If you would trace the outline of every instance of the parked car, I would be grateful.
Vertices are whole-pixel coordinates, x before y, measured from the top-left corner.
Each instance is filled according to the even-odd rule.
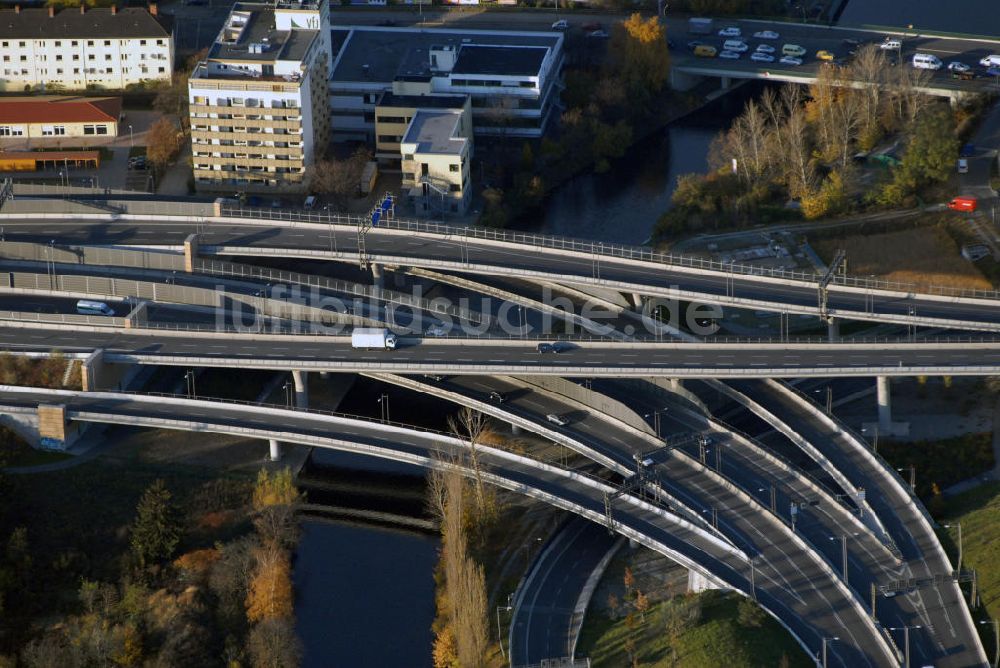
[[[541,354],[545,354],[552,353],[556,352],[552,344],[543,342],[544,343],[538,343],[536,347],[536,351]]]
[[[740,58],[740,53],[735,51],[728,50],[724,50],[718,53],[718,57],[721,59],[731,59],[736,60]]]
[[[606,38],[610,35],[605,30],[602,29],[598,30],[592,31],[587,34],[588,37],[593,38]]]
[[[551,25],[551,29],[556,30],[563,31],[569,29],[569,23],[566,19],[561,19],[556,21]]]
[[[806,49],[800,45],[787,43],[782,46],[782,55],[787,56],[791,56],[801,58],[806,54]]]
[[[725,51],[734,51],[738,53],[742,53],[748,51],[749,47],[747,43],[738,39],[731,39],[724,42],[722,49]]]
[[[963,174],[968,173],[969,169],[968,160],[967,158],[959,158],[957,162],[957,170],[959,174]]]
[[[837,57],[834,53],[828,50],[820,50],[816,52],[816,59],[820,61],[832,61]]]
[[[128,159],[128,168],[133,169],[142,170],[146,169],[147,164],[147,160],[145,156],[135,156]]]
[[[499,404],[504,402],[507,398],[505,394],[497,391],[491,391],[489,394],[490,401],[494,402]]]
[[[753,37],[757,39],[776,40],[780,38],[779,33],[771,30],[764,30],[753,33]]]
[[[951,72],[957,72],[959,73],[964,72],[968,72],[972,70],[971,66],[959,61],[952,61],[947,64],[947,69]]]
[[[901,50],[902,45],[900,40],[896,39],[886,38],[880,45],[880,49],[891,50]]]
[[[759,53],[770,54],[774,54],[776,50],[774,46],[767,44],[761,44],[756,47],[755,51]]]
[[[740,27],[731,26],[722,29],[718,32],[718,36],[727,38],[740,37],[742,33]]]
[[[783,64],[795,66],[799,66],[803,64],[803,60],[801,58],[793,56],[783,56],[779,62]]]
[[[693,52],[697,47],[705,45],[705,43],[701,41],[697,40],[692,40],[687,42],[687,48]]]
[[[775,57],[770,54],[762,52],[755,52],[751,54],[750,58],[753,62],[772,63],[775,61]]]

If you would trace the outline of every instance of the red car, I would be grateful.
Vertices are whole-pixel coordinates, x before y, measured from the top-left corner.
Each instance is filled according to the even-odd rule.
[[[957,211],[963,211],[972,212],[977,210],[978,202],[977,197],[965,196],[960,196],[952,199],[947,205],[948,208]]]

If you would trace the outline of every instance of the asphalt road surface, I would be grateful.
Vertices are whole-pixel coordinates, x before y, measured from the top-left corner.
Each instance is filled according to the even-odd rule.
[[[566,255],[555,250],[532,246],[516,247],[498,246],[459,234],[447,236],[388,232],[376,227],[367,233],[366,249],[371,260],[393,264],[401,261],[412,266],[434,266],[488,274],[515,274],[566,283],[599,284],[641,294],[686,299],[769,310],[808,313],[818,313],[817,284],[804,281],[793,285],[776,284],[757,277],[719,272],[683,271],[665,266],[652,267],[629,260],[589,254]],[[911,318],[930,326],[1000,331],[1000,299],[969,303],[953,303],[919,294],[880,296],[830,285],[827,313],[858,319],[904,321]],[[329,229],[222,225],[208,229],[201,238],[202,253],[223,252],[235,255],[262,254],[293,257],[323,257],[333,245],[340,258],[354,262],[358,257],[356,228],[339,227],[331,239]],[[186,236],[197,229],[194,225],[124,222],[90,224],[77,221],[44,220],[31,223],[9,221],[4,224],[6,240],[47,243],[56,236],[62,244],[105,245],[121,244],[180,245]],[[739,300],[757,300],[756,306]]]

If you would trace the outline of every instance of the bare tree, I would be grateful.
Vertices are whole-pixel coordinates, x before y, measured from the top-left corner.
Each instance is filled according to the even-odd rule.
[[[865,133],[873,133],[879,124],[882,110],[884,91],[886,84],[887,59],[883,50],[876,45],[869,44],[859,49],[849,69],[851,77],[861,85],[863,108],[863,128]]]
[[[794,197],[799,197],[811,191],[815,182],[810,141],[808,137],[809,128],[804,111],[801,107],[795,107],[790,112],[782,128],[784,139],[786,161],[782,163],[786,173],[785,180],[790,194]]]
[[[484,414],[468,407],[463,407],[456,416],[449,416],[447,421],[449,429],[454,435],[465,442],[468,447],[468,459],[473,471],[475,479],[475,491],[478,511],[481,517],[488,510],[487,498],[478,448],[489,429],[487,418]]]

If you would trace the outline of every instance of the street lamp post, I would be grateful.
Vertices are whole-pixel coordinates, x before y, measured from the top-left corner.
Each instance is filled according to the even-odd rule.
[[[776,493],[776,487],[773,485],[769,485],[769,487],[764,487],[758,488],[757,492],[764,492],[769,490],[770,494],[770,509],[773,514],[777,514]]]
[[[902,630],[904,633],[904,659],[903,668],[910,668],[910,656],[909,633],[911,629],[919,629],[923,627],[919,625],[913,625],[915,626],[893,627],[889,627],[889,631],[898,631]]]
[[[388,394],[384,393],[379,397],[378,402],[380,405],[381,413],[381,417],[382,421],[387,422],[389,421],[389,398]]]
[[[128,126],[130,137],[130,149],[135,147],[134,146],[134,142],[133,127],[130,123]]]
[[[654,423],[654,430],[657,438],[662,438],[661,433],[661,413],[666,412],[669,407],[665,407],[658,409],[656,409],[650,413],[644,414],[644,418],[653,417]]]
[[[879,425],[876,423],[873,428],[873,441],[872,439],[873,454],[877,455],[878,451]],[[861,433],[868,434],[868,429],[863,427]]]
[[[909,485],[911,490],[911,494],[915,494],[915,465],[909,465],[911,466],[895,469],[901,473],[905,472],[908,470],[910,474],[909,477]]]
[[[195,374],[193,369],[188,369],[185,374],[186,385],[187,387],[188,398],[196,398]]]
[[[292,387],[293,385],[291,381],[285,380],[283,387],[285,393],[286,405],[289,410],[293,409],[292,408]]]
[[[822,649],[821,653],[822,657],[822,668],[827,668],[828,664],[828,650],[827,652],[828,643],[835,641],[839,641],[839,637],[823,637],[822,642]]]
[[[963,558],[963,547],[962,526],[960,521],[953,524],[947,524],[941,525],[945,528],[957,528],[958,534],[958,554],[956,570],[960,574]]]
[[[507,605],[503,606],[498,605],[496,608],[498,637],[498,641],[502,658],[506,660],[506,656],[504,650],[502,640],[502,629],[500,619],[500,611],[503,610],[509,612],[513,610],[511,603],[512,594],[508,594],[508,600]]]
[[[1000,621],[996,620],[981,620],[978,624],[985,625],[987,624],[992,625],[994,631],[996,647],[995,656],[993,664],[993,668],[997,668],[1000,667]]]

